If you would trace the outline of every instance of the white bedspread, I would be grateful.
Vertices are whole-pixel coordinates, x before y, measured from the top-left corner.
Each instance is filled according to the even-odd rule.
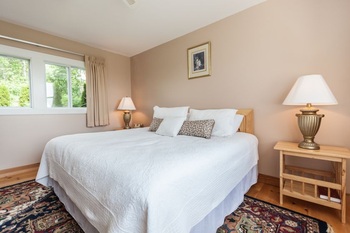
[[[201,138],[185,136],[170,137],[158,135],[147,131],[147,128],[96,133],[69,135],[55,138],[48,142],[45,148],[37,177],[38,181],[45,184],[45,178],[48,176],[56,180],[95,228],[104,233],[134,232],[141,233],[186,233],[221,202],[236,185],[258,161],[257,140],[255,136],[243,133],[237,133],[231,137],[205,139]]]

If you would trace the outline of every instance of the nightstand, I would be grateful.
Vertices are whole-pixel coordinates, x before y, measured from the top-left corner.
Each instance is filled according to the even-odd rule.
[[[275,146],[274,149],[280,151],[280,204],[283,205],[283,196],[288,196],[315,203],[340,210],[342,223],[346,223],[346,159],[350,159],[350,151],[348,148],[331,146],[323,146],[318,150],[310,150],[299,148],[297,143],[279,141]],[[291,166],[285,163],[288,156],[295,157],[327,161],[332,163],[333,171],[317,170],[303,167]]]

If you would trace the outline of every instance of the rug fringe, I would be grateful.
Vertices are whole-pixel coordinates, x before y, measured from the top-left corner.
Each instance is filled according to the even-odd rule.
[[[329,224],[327,224],[328,229],[327,227],[327,233],[335,233],[331,225]]]

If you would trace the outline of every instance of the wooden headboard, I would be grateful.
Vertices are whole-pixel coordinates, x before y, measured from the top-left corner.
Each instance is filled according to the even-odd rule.
[[[239,129],[239,132],[245,132],[247,133],[254,134],[254,113],[253,109],[239,109],[237,112],[237,114],[243,115],[244,117]]]

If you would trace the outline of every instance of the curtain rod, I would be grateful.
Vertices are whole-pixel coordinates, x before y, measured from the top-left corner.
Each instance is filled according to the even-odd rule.
[[[86,55],[78,53],[70,51],[57,48],[41,44],[28,41],[19,39],[6,36],[2,35],[0,35],[0,39],[1,38],[18,42],[31,45],[48,49],[57,51],[79,56],[83,57]]]

